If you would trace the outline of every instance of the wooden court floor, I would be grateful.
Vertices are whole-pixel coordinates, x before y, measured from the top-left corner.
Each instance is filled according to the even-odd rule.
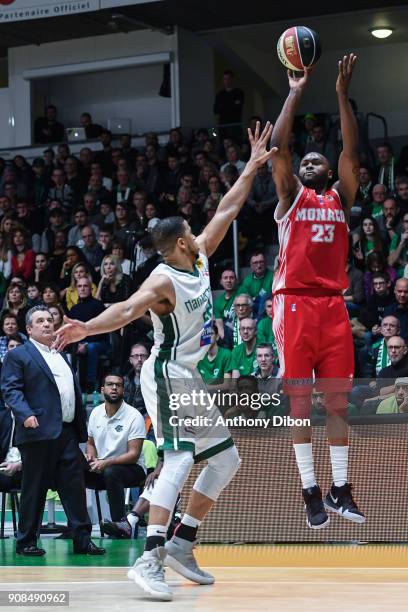
[[[106,611],[134,609],[138,611],[153,610],[163,607],[167,610],[212,611],[227,610],[293,612],[326,612],[331,609],[352,612],[406,612],[408,608],[408,547],[394,545],[349,545],[203,546],[196,551],[201,566],[215,574],[216,582],[213,586],[197,586],[185,581],[171,570],[167,570],[167,578],[174,592],[174,602],[150,602],[126,576],[127,568],[135,559],[128,542],[115,542],[115,563],[121,560],[121,565],[109,566],[104,564],[109,560],[81,559],[81,565],[73,565],[76,560],[68,551],[66,542],[53,543],[55,553],[60,548],[59,561],[66,555],[67,565],[56,564],[51,550],[42,560],[23,565],[11,565],[12,559],[7,553],[11,540],[1,547],[0,590],[20,589],[29,590],[67,590],[70,594],[70,608],[57,607],[61,610],[79,610]],[[18,610],[28,610],[32,608],[19,606]]]

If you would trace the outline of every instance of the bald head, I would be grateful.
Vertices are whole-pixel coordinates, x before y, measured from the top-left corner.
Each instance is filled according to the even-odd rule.
[[[404,307],[408,307],[408,279],[398,279],[395,286],[395,296],[397,301],[399,305]]]

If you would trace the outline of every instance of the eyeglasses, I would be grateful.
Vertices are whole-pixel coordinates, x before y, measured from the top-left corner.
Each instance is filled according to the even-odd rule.
[[[246,303],[237,303],[236,302],[235,307],[240,308],[248,307],[250,305]]]

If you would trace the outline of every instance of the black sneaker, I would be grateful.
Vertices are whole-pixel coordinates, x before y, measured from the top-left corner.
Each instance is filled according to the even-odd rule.
[[[364,515],[358,508],[354,500],[351,492],[352,488],[351,484],[347,483],[340,487],[336,487],[333,483],[324,501],[325,507],[330,510],[351,521],[362,524],[366,521],[366,517]]]
[[[104,518],[101,522],[101,526],[103,530],[107,535],[115,537],[121,539],[133,539],[137,538],[138,524],[136,524],[134,531],[131,525],[125,516],[124,518],[117,522],[114,522]]]
[[[320,529],[329,524],[330,520],[326,512],[323,504],[321,491],[319,485],[314,486],[306,489],[302,489],[302,493],[305,504],[305,507],[307,515],[307,525],[313,529]]]

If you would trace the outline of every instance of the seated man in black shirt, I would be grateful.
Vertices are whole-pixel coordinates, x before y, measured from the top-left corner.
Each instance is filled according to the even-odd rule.
[[[97,387],[97,368],[99,355],[108,355],[112,352],[108,334],[97,334],[99,335],[88,336],[81,342],[77,345],[77,355],[86,355],[86,385],[88,393],[92,393]],[[70,311],[71,318],[86,322],[103,312],[105,308],[102,302],[92,297],[92,284],[90,279],[86,277],[78,279],[76,285],[79,301]]]
[[[56,120],[57,114],[57,108],[53,105],[48,105],[45,109],[45,116],[37,118],[34,127],[34,143],[55,143],[64,140],[64,126]]]

